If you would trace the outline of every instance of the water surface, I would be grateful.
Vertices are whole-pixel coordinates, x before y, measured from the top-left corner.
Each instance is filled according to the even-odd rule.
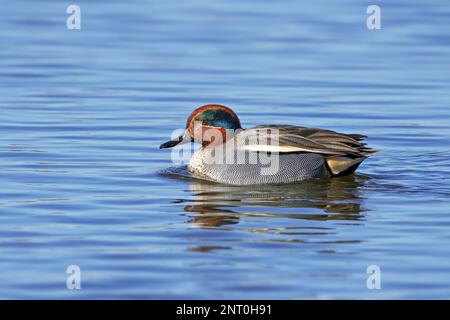
[[[66,3],[53,1],[36,2],[20,0],[1,5],[0,38],[0,298],[128,298],[224,298],[317,299],[344,298],[369,299],[414,298],[439,299],[450,298],[450,107],[450,10],[446,1],[377,1],[382,9],[382,30],[367,30],[365,1],[278,1],[266,4],[259,1],[77,1],[82,11],[82,31],[66,30]],[[168,139],[174,129],[181,128],[192,109],[207,103],[222,103],[235,109],[245,127],[271,123],[286,123],[368,135],[371,147],[384,150],[365,162],[354,176],[328,180],[309,181],[287,186],[226,186],[174,175],[169,150],[159,150],[158,145]],[[82,269],[82,290],[66,289],[66,267],[75,264]],[[382,272],[382,290],[367,290],[367,266],[378,265]]]

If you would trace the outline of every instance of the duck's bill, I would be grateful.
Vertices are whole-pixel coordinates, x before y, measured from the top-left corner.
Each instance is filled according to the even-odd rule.
[[[177,145],[187,143],[192,141],[192,139],[187,131],[182,135],[181,135],[175,139],[171,140],[168,141],[160,145],[160,149],[167,148],[171,148]]]

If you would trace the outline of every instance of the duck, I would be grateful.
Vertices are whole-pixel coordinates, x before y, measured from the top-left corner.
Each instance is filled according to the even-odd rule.
[[[325,179],[349,175],[353,174],[362,162],[379,151],[368,147],[364,140],[368,137],[361,134],[351,134],[341,133],[330,130],[282,124],[260,125],[243,130],[239,117],[231,108],[218,104],[208,104],[195,109],[187,119],[186,126],[181,135],[160,145],[160,149],[170,148],[187,143],[200,143],[201,147],[194,153],[189,162],[187,168],[194,178],[230,185],[279,184],[295,183],[310,179]]]

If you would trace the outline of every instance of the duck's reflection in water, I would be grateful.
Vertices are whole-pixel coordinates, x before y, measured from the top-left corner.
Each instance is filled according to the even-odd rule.
[[[311,220],[321,221],[328,220],[352,220],[357,223],[362,217],[364,199],[360,196],[360,188],[369,178],[361,175],[318,180],[311,180],[289,185],[270,185],[248,186],[243,187],[222,185],[199,180],[193,180],[189,182],[189,189],[192,193],[191,198],[180,201],[189,203],[184,208],[185,212],[196,213],[191,215],[189,221],[201,227],[218,227],[237,224],[242,217],[268,217]]]

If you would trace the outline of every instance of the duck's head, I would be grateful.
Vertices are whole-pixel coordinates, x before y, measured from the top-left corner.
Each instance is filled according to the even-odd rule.
[[[241,128],[240,120],[233,110],[223,105],[209,104],[200,107],[193,111],[187,120],[185,133],[173,140],[171,140],[160,145],[160,148],[170,148],[180,144],[194,141],[200,143],[204,146],[210,145],[212,143],[216,144],[225,142],[232,132]],[[220,132],[223,141],[217,141],[218,133]]]

